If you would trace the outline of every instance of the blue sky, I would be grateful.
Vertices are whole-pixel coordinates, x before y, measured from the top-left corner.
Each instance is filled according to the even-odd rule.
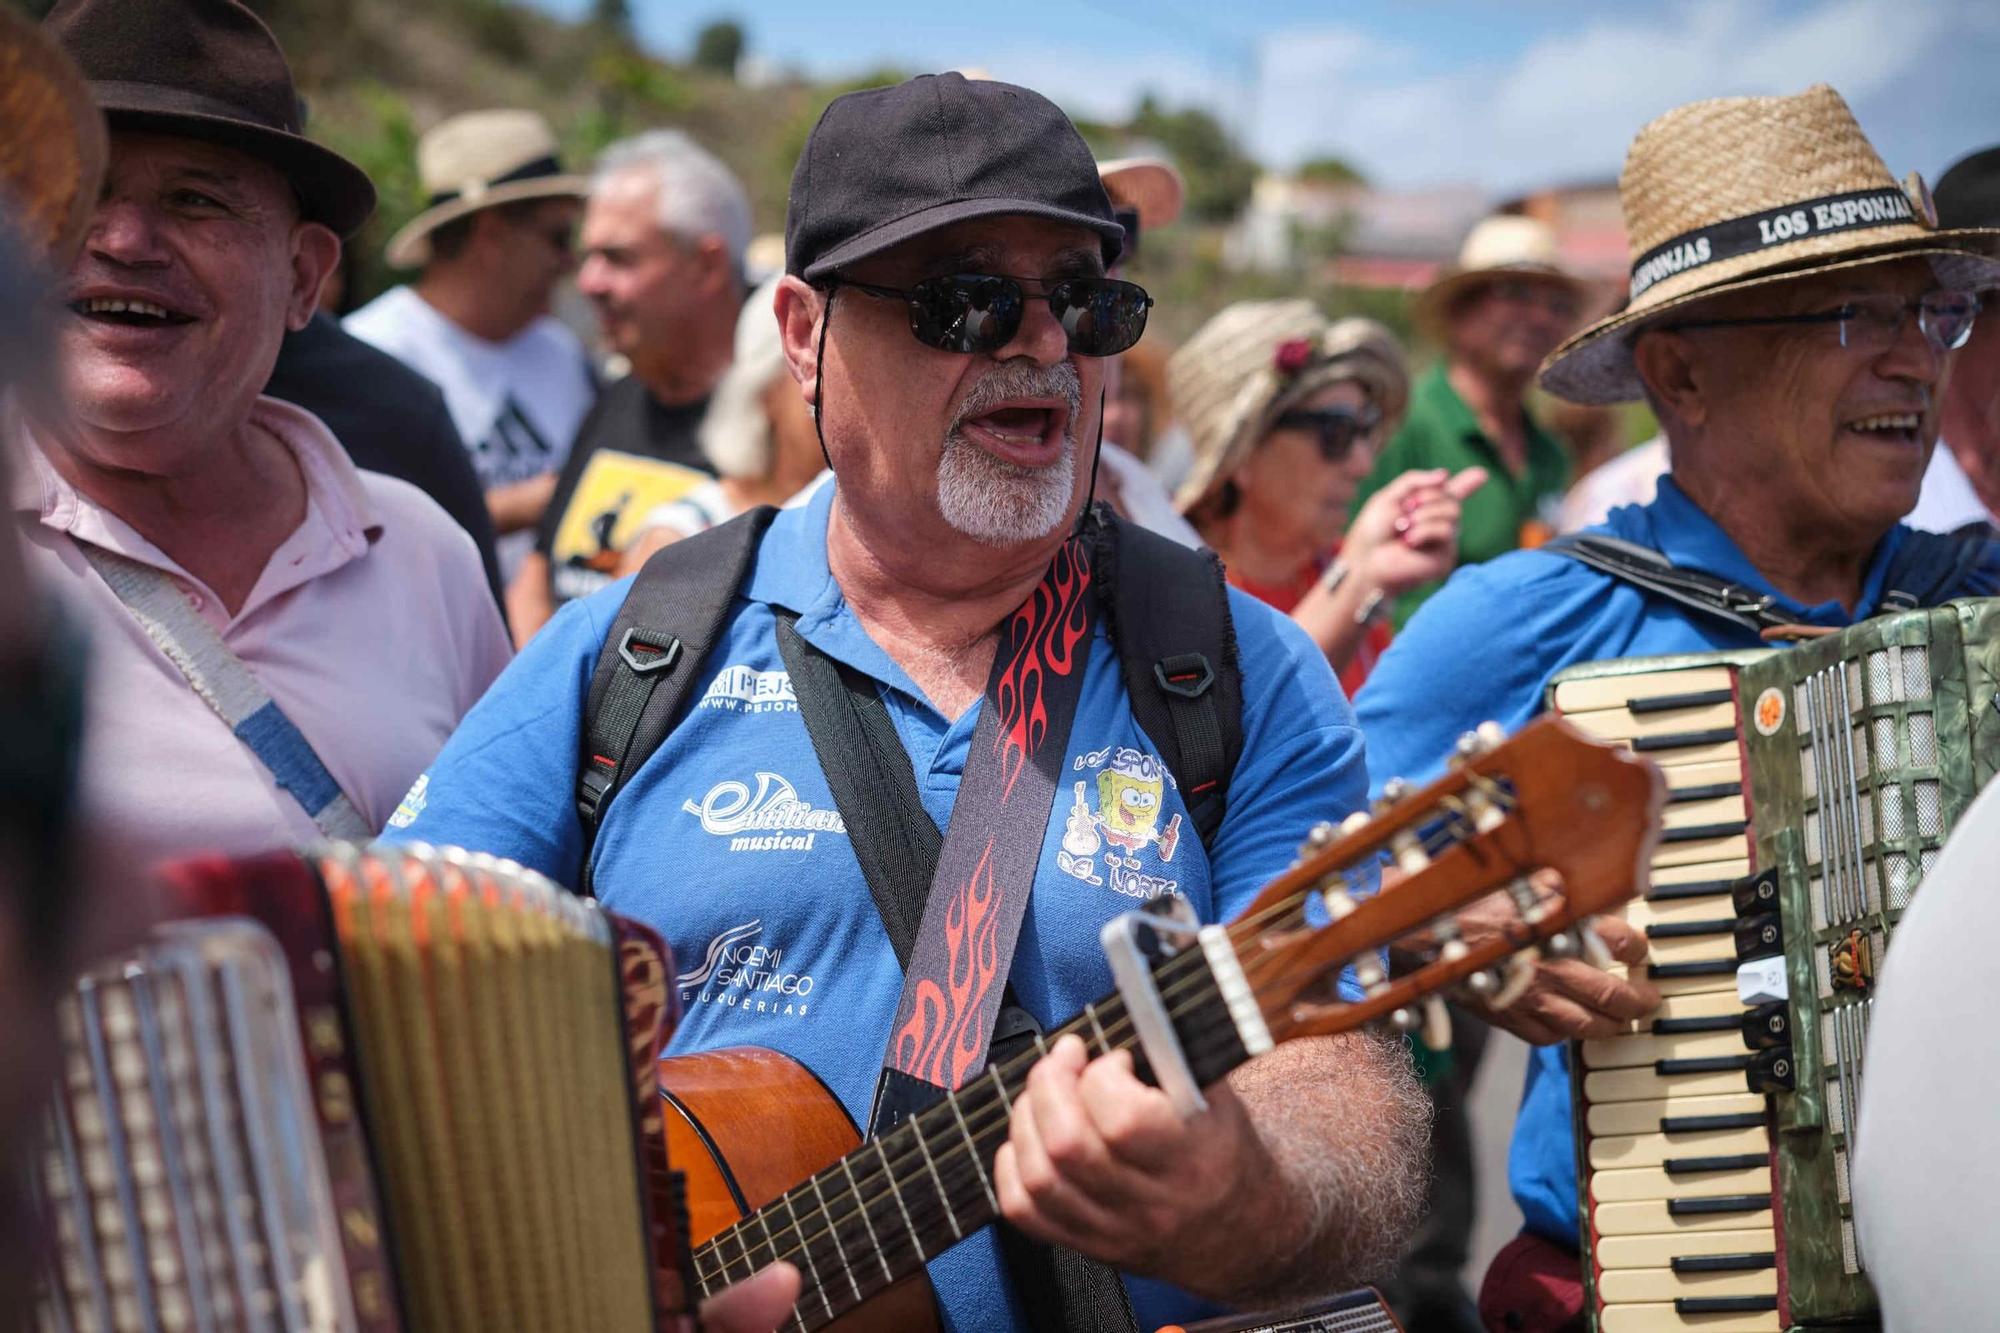
[[[2000,140],[2000,3],[1987,0],[1521,0],[1364,0],[1354,3],[1299,0],[1017,0],[985,4],[932,0],[750,0],[689,5],[680,0],[630,0],[642,39],[661,51],[685,55],[703,22],[728,15],[745,25],[755,62],[834,76],[888,64],[916,70],[975,66],[1043,91],[1077,114],[1119,118],[1148,90],[1167,103],[1203,104],[1223,116],[1260,157],[1279,166],[1322,152],[1346,156],[1383,184],[1408,186],[1470,181],[1498,192],[1615,174],[1630,138],[1644,121],[1673,105],[1707,96],[1794,91],[1821,80],[1841,90],[1897,175],[1914,168],[1932,178],[1961,153]],[[555,13],[581,14],[589,0],[532,0]]]

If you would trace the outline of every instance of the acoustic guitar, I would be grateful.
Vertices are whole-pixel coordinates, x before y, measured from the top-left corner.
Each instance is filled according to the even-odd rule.
[[[1566,956],[1585,946],[1580,924],[1644,889],[1665,787],[1652,763],[1545,717],[1502,742],[1495,727],[1462,742],[1450,772],[1424,789],[1313,832],[1292,869],[1268,885],[1239,918],[1152,965],[1152,978],[1193,1081],[1204,1088],[1281,1041],[1389,1022],[1406,1031],[1442,1017],[1441,993],[1459,987],[1501,1004],[1528,982],[1533,947]],[[788,1329],[925,1329],[939,1326],[924,1263],[1000,1215],[990,1171],[1030,1067],[1056,1035],[1077,1033],[1094,1055],[1131,1048],[1142,1077],[1153,1078],[1125,997],[1112,994],[1019,1056],[990,1068],[881,1137],[863,1143],[840,1104],[806,1068],[770,1050],[742,1048],[666,1058],[659,1065],[669,1159],[686,1177],[693,1282],[707,1295],[781,1258],[800,1269],[804,1285]],[[1455,913],[1496,892],[1515,912],[1505,930],[1474,943],[1459,935]],[[1365,993],[1359,1001],[1340,998],[1336,981],[1351,966]],[[1365,896],[1386,857],[1390,887]],[[1395,945],[1399,974],[1386,973],[1381,954]]]

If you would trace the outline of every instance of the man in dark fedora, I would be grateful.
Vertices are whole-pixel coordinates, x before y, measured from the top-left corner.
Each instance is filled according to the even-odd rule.
[[[1104,574],[1081,525],[1098,438],[1104,363],[1140,337],[1151,298],[1105,275],[1124,239],[1082,136],[1052,103],[1025,88],[946,74],[837,98],[814,128],[792,177],[785,276],[774,301],[791,375],[814,410],[835,481],[760,531],[742,519],[665,549],[655,564],[749,534],[750,570],[718,612],[710,651],[686,651],[686,707],[647,758],[595,738],[614,715],[593,712],[584,749],[593,662],[642,662],[632,634],[612,635],[626,584],[569,603],[533,640],[432,766],[389,835],[487,849],[575,882],[586,865],[605,904],[662,930],[684,963],[679,1053],[756,1043],[806,1064],[862,1123],[879,1079],[892,1103],[916,1080],[968,1094],[996,1013],[1012,1011],[1050,1031],[1114,985],[1099,931],[1142,899],[1168,894],[1211,923],[1235,916],[1291,859],[1313,824],[1357,808],[1361,743],[1323,655],[1288,619],[1223,585],[1207,558],[1140,531],[1113,530],[1162,567],[1199,570],[1176,592],[1233,624],[1242,748],[1209,782],[1180,781],[1118,658],[1143,628],[1121,614],[1114,635],[1094,610]],[[1238,1304],[1327,1292],[1380,1271],[1410,1229],[1421,1193],[1422,1099],[1399,1051],[1371,1035],[1283,1043],[1209,1088],[1203,1111],[1137,1079],[1125,1051],[1090,1059],[1074,1035],[1052,1042],[1017,1094],[980,1124],[1012,1125],[985,1181],[953,1148],[958,1205],[1104,1262],[1076,1286],[1025,1282],[1012,1241],[910,1195],[935,1224],[874,1218],[901,1238],[849,1286],[830,1248],[807,1252],[806,1309],[825,1314],[882,1285],[891,1262],[924,1261],[952,1325],[963,1328],[1159,1326],[1200,1309],[1189,1293]],[[953,1062],[924,1040],[929,928],[902,937],[878,891],[907,904],[911,886],[946,918],[972,895],[1017,932],[974,963],[992,1013],[955,1002]],[[1047,628],[1032,723],[1013,724],[1013,644],[1036,643]],[[825,682],[859,704],[866,741],[845,747],[820,730]],[[579,763],[588,785],[607,763],[622,781],[608,802],[579,801]],[[908,859],[870,861],[890,820],[909,833]],[[581,806],[603,816],[589,851]],[[899,993],[915,997],[914,1027],[900,1019]]]
[[[77,254],[61,277],[57,391],[26,396],[7,433],[18,451],[12,506],[32,576],[82,610],[93,628],[90,717],[80,771],[91,814],[146,859],[196,848],[248,854],[332,834],[365,837],[385,821],[403,789],[507,660],[509,649],[470,538],[413,486],[357,470],[318,418],[262,394],[284,333],[305,324],[342,241],[370,215],[375,192],[358,167],[299,134],[299,103],[285,59],[267,28],[235,0],[63,0],[44,27],[79,67],[106,116],[111,146],[105,180]]]
[[[2000,524],[2000,318],[1989,313],[1976,327],[1958,355],[1943,400],[1939,436],[1918,504],[1907,520],[1914,527],[1950,532],[1972,522]],[[1941,227],[2000,229],[2000,144],[1962,157],[1939,178],[1933,194]],[[2000,302],[2000,294],[1990,290],[1983,295],[1988,307]]]
[[[1542,711],[1549,680],[1564,667],[1594,661],[1768,646],[1760,631],[1773,623],[1840,628],[1892,608],[2000,592],[2000,546],[1981,537],[1961,545],[1905,527],[1937,438],[1943,390],[1999,270],[1994,233],[1941,228],[1920,180],[1893,177],[1835,90],[1822,85],[1795,96],[1714,99],[1674,109],[1643,128],[1630,148],[1620,186],[1633,260],[1631,301],[1619,312],[1571,336],[1541,368],[1542,387],[1572,401],[1599,405],[1645,399],[1662,425],[1672,464],[1651,504],[1617,507],[1595,533],[1656,553],[1671,567],[1664,582],[1641,563],[1604,560],[1601,545],[1525,551],[1457,572],[1407,625],[1357,698],[1374,781],[1437,772],[1460,732],[1490,718],[1512,730]],[[1566,1038],[1615,1037],[1661,998],[1636,967],[1647,958],[1646,937],[1622,920],[1602,919],[1597,930],[1629,978],[1576,959],[1537,962],[1529,988],[1507,1008],[1481,1015],[1535,1044],[1510,1156],[1510,1182],[1528,1230],[1489,1275],[1480,1308],[1489,1328],[1548,1329],[1551,1270],[1562,1269],[1572,1310],[1580,1304],[1578,1187]],[[1729,895],[1704,904],[1730,918]]]

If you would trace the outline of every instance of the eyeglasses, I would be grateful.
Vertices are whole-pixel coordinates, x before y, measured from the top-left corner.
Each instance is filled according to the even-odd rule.
[[[1054,318],[1063,326],[1071,354],[1094,357],[1112,356],[1131,348],[1142,336],[1153,299],[1137,284],[1094,276],[1049,282],[1043,291],[1030,294],[1022,284],[1034,280],[995,275],[959,274],[924,279],[906,290],[836,278],[835,283],[877,297],[903,300],[908,306],[911,333],[921,344],[956,354],[992,353],[1010,343],[1019,331],[1029,300],[1046,301]]]
[[[1330,464],[1342,462],[1356,445],[1372,436],[1383,418],[1380,410],[1372,406],[1357,408],[1341,405],[1315,409],[1297,409],[1281,413],[1272,423],[1272,429],[1294,429],[1313,432],[1323,460]]]
[[[1896,344],[1911,312],[1915,311],[1919,328],[1934,351],[1942,353],[1958,349],[1967,343],[1981,308],[1980,296],[1970,291],[1929,292],[1913,302],[1888,294],[1852,298],[1836,308],[1826,311],[1788,315],[1754,316],[1681,321],[1657,326],[1665,330],[1677,330],[1768,325],[1805,325],[1838,324],[1842,347],[1879,355]]]
[[[1537,281],[1529,279],[1499,279],[1490,284],[1489,289],[1497,299],[1510,304],[1537,306],[1559,319],[1570,320],[1576,318],[1580,310],[1579,300],[1567,286],[1555,281]]]

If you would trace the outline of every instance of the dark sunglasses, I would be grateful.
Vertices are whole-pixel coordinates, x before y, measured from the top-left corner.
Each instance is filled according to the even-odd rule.
[[[1338,463],[1348,455],[1355,445],[1370,437],[1382,421],[1380,410],[1372,406],[1360,408],[1336,405],[1317,409],[1298,409],[1282,413],[1273,422],[1273,429],[1292,429],[1313,432],[1322,456],[1327,463]]]
[[[996,275],[956,274],[921,280],[905,290],[840,278],[834,283],[877,297],[903,300],[908,307],[911,333],[922,345],[957,354],[990,354],[1009,344],[1018,334],[1029,300],[1046,301],[1054,318],[1063,326],[1071,354],[1093,357],[1113,356],[1134,346],[1142,336],[1153,299],[1136,284],[1107,278],[1070,278],[1047,283],[1043,291],[1031,293],[1022,284],[1036,280]]]

